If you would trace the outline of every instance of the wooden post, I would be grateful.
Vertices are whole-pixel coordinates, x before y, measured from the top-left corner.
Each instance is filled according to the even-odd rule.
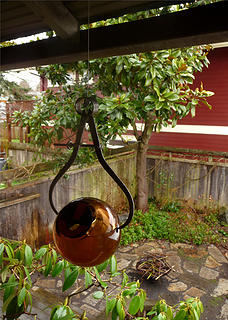
[[[30,132],[30,127],[28,126],[26,126],[25,137],[25,143],[30,143],[30,137],[28,136]]]
[[[23,127],[20,126],[19,129],[19,139],[22,144],[23,142]]]
[[[7,132],[8,140],[10,143],[12,139],[11,132],[11,122],[9,113],[7,112],[6,116],[7,122]]]

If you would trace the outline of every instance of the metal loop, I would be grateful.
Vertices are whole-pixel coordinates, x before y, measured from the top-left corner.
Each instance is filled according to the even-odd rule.
[[[99,107],[95,96],[90,96],[92,97],[82,97],[78,98],[75,104],[76,111],[81,115],[84,112],[88,115],[92,113],[93,114],[97,113]]]
[[[98,110],[98,105],[95,97],[81,97],[76,102],[76,109],[79,114],[81,114],[81,119],[79,127],[77,132],[75,144],[74,142],[73,147],[73,151],[68,161],[64,166],[58,173],[52,182],[50,186],[49,193],[49,201],[52,208],[55,213],[58,214],[58,212],[54,206],[52,197],[54,188],[59,179],[63,176],[73,163],[77,155],[79,149],[84,128],[85,128],[86,122],[88,123],[93,142],[98,160],[104,169],[113,179],[121,189],[124,193],[127,198],[129,205],[129,214],[127,220],[120,226],[116,229],[121,229],[128,225],[132,219],[134,211],[134,202],[132,197],[128,189],[125,185],[110,167],[104,158],[101,148],[95,124],[93,116],[93,113]],[[92,110],[90,109],[92,105]]]

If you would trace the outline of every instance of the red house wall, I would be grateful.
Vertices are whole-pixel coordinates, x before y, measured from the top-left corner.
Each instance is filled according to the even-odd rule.
[[[165,146],[196,149],[212,151],[219,151],[228,152],[228,47],[223,48],[218,48],[211,51],[208,56],[210,62],[209,67],[204,69],[202,73],[197,73],[194,85],[199,87],[202,80],[205,89],[212,91],[216,94],[208,99],[208,101],[213,107],[210,111],[208,107],[204,106],[197,108],[195,117],[193,118],[189,114],[185,119],[179,120],[178,125],[194,125],[213,126],[213,128],[205,127],[206,128],[213,130],[213,134],[193,133],[191,127],[187,133],[173,133],[167,132],[153,133],[150,140],[150,145]],[[226,134],[220,134],[219,129],[215,126],[223,126]]]

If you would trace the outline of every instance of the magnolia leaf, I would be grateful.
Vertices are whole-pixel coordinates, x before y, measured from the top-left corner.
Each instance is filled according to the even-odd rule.
[[[117,261],[115,256],[113,255],[110,259],[110,271],[112,275],[116,273],[117,271]]]
[[[122,304],[119,298],[116,303],[116,309],[118,314],[122,313],[121,312],[122,306]]]
[[[49,252],[47,258],[46,266],[44,270],[44,276],[49,276],[47,275],[51,272],[52,266],[52,258]]]
[[[137,294],[137,296],[134,296],[129,305],[129,312],[131,315],[135,315],[139,310],[140,306],[140,298]]]
[[[89,274],[87,270],[85,270],[85,288],[87,288],[93,283],[91,275]]]
[[[13,256],[11,252],[11,251],[7,245],[6,244],[5,249],[7,254],[10,260],[14,257]]]
[[[25,248],[25,265],[27,266],[31,266],[32,262],[33,255],[32,250],[30,246],[26,245]]]
[[[26,295],[26,289],[24,286],[20,291],[18,296],[17,303],[19,307],[22,305],[25,299]]]
[[[106,299],[106,316],[108,316],[108,315],[114,308],[116,304],[117,300],[118,299],[114,298],[110,300]]]
[[[96,266],[96,267],[98,271],[98,272],[102,272],[105,268],[106,269],[109,263],[109,260],[107,260],[101,264]]]
[[[183,309],[181,309],[176,315],[174,318],[174,320],[183,320],[184,319],[186,315],[186,311]]]
[[[55,264],[57,259],[57,255],[56,250],[52,249],[53,263],[54,264]]]
[[[193,309],[194,317],[195,315],[195,320],[199,320],[199,315],[197,311],[195,310],[197,309]]]
[[[68,289],[74,284],[78,277],[79,272],[78,269],[79,268],[76,269],[72,272],[69,274],[69,276],[65,279],[62,289],[63,292]]]
[[[54,309],[52,314],[51,312],[51,318],[49,319],[54,320],[62,320],[67,314],[67,307],[65,306],[59,306],[55,308]]]
[[[147,79],[146,77],[145,85],[146,87],[151,85],[153,79],[149,77]]]
[[[1,243],[0,246],[0,254],[2,254],[4,250],[4,243]]]
[[[93,293],[93,297],[96,299],[100,299],[103,298],[104,294],[104,292],[102,291],[97,291]]]
[[[57,276],[62,272],[64,268],[64,264],[63,261],[59,261],[54,267],[52,271],[52,277],[56,277]]]
[[[195,111],[195,106],[192,106],[191,109],[191,116],[194,117],[195,117],[195,113],[196,109]]]
[[[24,266],[24,270],[28,280],[29,285],[32,286],[32,282],[31,277],[27,268]]]

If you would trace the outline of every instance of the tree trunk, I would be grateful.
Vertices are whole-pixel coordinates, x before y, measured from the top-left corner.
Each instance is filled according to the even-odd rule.
[[[137,189],[137,197],[136,208],[145,211],[148,209],[148,190],[147,169],[147,157],[148,143],[146,143],[142,141],[140,141],[139,143],[138,141],[137,156],[136,169]]]

